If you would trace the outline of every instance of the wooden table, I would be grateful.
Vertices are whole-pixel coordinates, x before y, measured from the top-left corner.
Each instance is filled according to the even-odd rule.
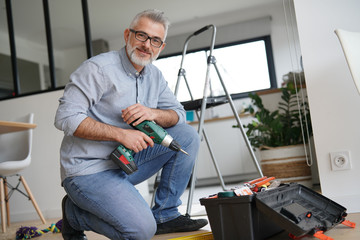
[[[0,134],[4,134],[7,133],[21,131],[36,128],[37,125],[35,124],[19,122],[5,121],[0,121]]]

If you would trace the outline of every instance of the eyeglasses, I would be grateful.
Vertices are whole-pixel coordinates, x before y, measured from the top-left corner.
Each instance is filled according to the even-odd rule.
[[[151,37],[146,33],[142,31],[136,31],[132,29],[129,30],[134,33],[135,33],[135,39],[139,40],[137,41],[146,42],[149,38],[150,40],[150,44],[155,47],[158,48],[160,48],[162,46],[163,42],[159,37]]]

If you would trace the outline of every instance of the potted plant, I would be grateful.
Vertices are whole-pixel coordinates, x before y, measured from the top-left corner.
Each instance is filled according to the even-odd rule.
[[[272,111],[268,110],[263,104],[262,100],[258,94],[254,93],[249,94],[253,104],[246,108],[245,112],[251,113],[255,118],[252,122],[244,126],[248,139],[253,147],[260,150],[261,162],[261,167],[264,175],[273,176],[284,181],[295,181],[299,180],[304,181],[311,180],[311,170],[307,163],[307,150],[304,146],[312,135],[312,131],[309,108],[307,101],[302,102],[300,96],[301,86],[293,81],[292,77],[298,77],[300,73],[291,73],[284,76],[285,83],[281,89],[281,99],[276,110]]]

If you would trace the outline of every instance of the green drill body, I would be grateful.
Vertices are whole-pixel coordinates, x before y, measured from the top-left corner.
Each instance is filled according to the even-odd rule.
[[[132,127],[144,133],[152,139],[155,144],[159,144],[163,146],[167,147],[174,151],[181,151],[187,154],[184,150],[182,150],[180,145],[167,133],[167,131],[153,121],[146,120],[135,126],[132,125]],[[130,174],[136,171],[137,167],[134,161],[133,155],[133,151],[129,149],[122,145],[120,145],[110,154],[110,158],[118,165],[128,174]]]

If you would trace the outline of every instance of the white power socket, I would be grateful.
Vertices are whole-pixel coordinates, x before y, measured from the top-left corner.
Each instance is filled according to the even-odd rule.
[[[332,171],[348,170],[352,168],[351,166],[350,153],[349,151],[340,151],[336,152],[331,152],[330,155],[331,165]]]

